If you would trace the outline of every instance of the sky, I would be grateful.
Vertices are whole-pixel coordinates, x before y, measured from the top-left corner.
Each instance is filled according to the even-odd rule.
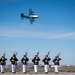
[[[0,57],[2,56],[4,52],[6,53],[6,57],[8,60],[7,59],[7,64],[10,64],[10,58],[14,52],[18,52],[17,57],[19,60],[18,62],[20,62],[21,59],[27,50],[28,53],[29,63],[33,62],[31,61],[32,59],[38,51],[40,52],[39,54],[40,60],[41,58],[40,64],[43,64],[42,60],[48,52],[49,50],[50,52],[49,56],[51,59],[50,64],[53,64],[53,60],[56,55],[61,52],[60,57],[62,60],[60,62],[61,65],[75,65],[75,58],[74,60],[75,54],[75,0],[0,0]],[[26,15],[29,15],[29,8],[33,8],[31,9],[33,10],[35,15],[39,15],[39,18],[35,20],[35,22],[31,25],[29,20],[27,19],[22,20],[20,16],[20,15],[22,12]]]

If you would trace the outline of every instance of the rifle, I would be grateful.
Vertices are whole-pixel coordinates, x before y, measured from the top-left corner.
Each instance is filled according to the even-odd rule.
[[[3,56],[5,57],[6,53],[4,52]]]
[[[25,54],[27,57],[27,50]]]
[[[19,52],[14,52],[14,55],[17,56],[17,53]]]
[[[58,58],[60,56],[61,52],[57,54]]]
[[[38,50],[37,55],[39,55],[39,51]]]
[[[49,56],[50,52],[50,51],[46,54]]]

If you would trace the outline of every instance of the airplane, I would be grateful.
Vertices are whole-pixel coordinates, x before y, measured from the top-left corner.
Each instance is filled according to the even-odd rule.
[[[35,20],[36,19],[40,17],[38,15],[34,15],[34,11],[32,11],[31,7],[29,10],[29,15],[27,16],[24,15],[24,13],[21,13],[21,17],[22,19],[26,18],[29,19],[31,24],[33,24],[33,23]]]

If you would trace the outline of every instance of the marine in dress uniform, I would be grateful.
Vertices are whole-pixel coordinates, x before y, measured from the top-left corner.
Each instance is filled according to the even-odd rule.
[[[49,68],[49,61],[52,59],[48,57],[48,56],[47,54],[43,60],[42,60],[44,63],[44,69],[46,74],[48,74]]]
[[[54,60],[53,60],[55,67],[55,73],[58,74],[59,72],[59,64],[60,66],[59,61],[62,59],[58,57],[60,56],[55,56]]]
[[[34,64],[34,71],[36,75],[38,71],[38,67],[40,59],[37,54],[36,56],[35,54],[35,56],[32,60],[32,61]]]
[[[27,63],[29,60],[29,59],[25,54],[24,56],[21,60],[21,61],[23,65],[23,73],[25,74],[27,71]]]
[[[13,55],[10,59],[12,68],[12,72],[13,74],[16,73],[16,68],[18,59],[17,58],[15,54],[13,54]]]
[[[0,60],[1,68],[1,73],[3,74],[5,71],[5,67],[7,58],[5,58],[4,54]]]

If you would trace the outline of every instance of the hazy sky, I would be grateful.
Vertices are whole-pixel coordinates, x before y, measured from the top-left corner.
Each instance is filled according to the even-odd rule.
[[[75,58],[74,60],[75,54],[75,0],[0,0],[0,57],[2,56],[5,51],[6,53],[6,57],[8,58],[7,63],[8,65],[10,62],[9,60],[10,58],[14,52],[14,51],[18,52],[18,54],[17,56],[19,60],[20,62],[20,60],[26,51],[28,51],[29,62],[31,62],[32,59],[37,52],[37,51],[41,51],[40,52],[39,56],[41,60],[42,60],[48,52],[49,51],[51,52],[49,56],[51,59],[50,64],[53,64],[53,59],[57,54],[61,52],[61,56],[60,54],[61,60],[62,58],[61,64],[66,65],[75,65]],[[22,20],[20,16],[20,15],[22,11],[25,15],[29,15],[29,8],[32,8],[35,14],[39,15],[39,18],[35,20],[35,22],[31,25],[29,20],[27,19]],[[39,62],[43,64],[42,61]]]

